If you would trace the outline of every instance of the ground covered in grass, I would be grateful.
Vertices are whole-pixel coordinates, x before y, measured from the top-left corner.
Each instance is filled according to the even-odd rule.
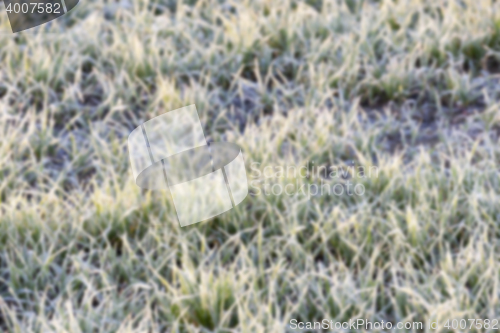
[[[499,319],[500,227],[499,128],[500,4],[493,0],[395,0],[365,1],[347,0],[169,1],[165,0],[109,1],[84,1],[77,9],[40,31],[0,35],[0,328],[12,332],[285,332],[289,321],[368,319],[374,321],[440,321],[466,318]],[[252,193],[238,208],[209,221],[181,229],[167,192],[143,191],[134,184],[129,165],[126,136],[139,124],[160,114],[195,102],[208,140],[237,142],[243,149]],[[264,183],[312,187],[325,183],[346,188],[348,182],[363,186],[363,195],[327,195],[319,193],[265,194]],[[339,177],[314,173],[318,167],[352,170],[376,168],[376,174],[353,172]],[[299,174],[278,174],[279,166],[305,166]],[[4,16],[0,26],[9,28]]]

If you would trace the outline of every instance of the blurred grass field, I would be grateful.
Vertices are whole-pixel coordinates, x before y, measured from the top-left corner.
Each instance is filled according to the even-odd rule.
[[[0,330],[7,332],[285,332],[291,318],[300,321],[366,319],[374,321],[431,321],[468,318],[499,319],[500,227],[499,131],[500,3],[494,0],[319,0],[191,1],[141,0],[117,2],[83,0],[73,12],[43,28],[18,34],[0,33]],[[208,140],[234,142],[242,147],[250,176],[250,163],[265,165],[376,165],[379,176],[362,181],[367,191],[361,196],[319,196],[308,198],[279,195],[251,195],[237,208],[209,221],[181,229],[167,192],[144,191],[135,185],[129,166],[126,137],[138,124],[163,113],[195,102]],[[5,16],[0,27],[9,28]]]

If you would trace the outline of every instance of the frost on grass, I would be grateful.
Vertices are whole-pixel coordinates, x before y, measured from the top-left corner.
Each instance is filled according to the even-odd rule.
[[[57,33],[0,35],[0,326],[10,332],[99,332],[228,331],[259,332],[282,331],[289,320],[310,321],[326,318],[341,322],[356,317],[372,320],[417,321],[498,317],[499,225],[498,79],[500,31],[499,3],[485,0],[441,1],[158,1],[112,2],[86,1],[47,28]],[[168,193],[141,191],[132,180],[125,140],[132,129],[154,116],[195,102],[209,141],[233,141],[243,148],[247,166],[256,161],[266,165],[303,165],[314,160],[316,165],[377,165],[378,177],[364,180],[365,195],[354,197],[322,196],[308,199],[285,196],[252,196],[231,212],[187,229],[180,229]]]

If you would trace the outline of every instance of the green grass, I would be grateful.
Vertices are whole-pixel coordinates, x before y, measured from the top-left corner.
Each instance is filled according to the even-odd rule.
[[[115,2],[83,0],[73,12],[41,31],[0,35],[0,330],[11,332],[283,332],[292,318],[302,321],[365,318],[374,321],[424,321],[468,318],[499,319],[500,225],[499,129],[500,3],[490,0],[433,1],[429,0],[219,1],[145,0]],[[160,114],[195,102],[207,137],[212,141],[232,141],[242,146],[249,176],[251,162],[263,165],[378,166],[378,177],[357,180],[367,189],[363,196],[250,196],[235,209],[209,221],[180,229],[168,192],[143,191],[135,185],[129,166],[127,135],[139,124]],[[276,182],[297,181],[304,185],[318,180],[291,178]],[[0,27],[8,26],[3,16]]]

